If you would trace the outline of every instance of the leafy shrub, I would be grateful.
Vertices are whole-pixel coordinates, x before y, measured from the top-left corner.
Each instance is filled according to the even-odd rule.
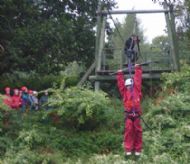
[[[38,129],[34,128],[33,128],[28,131],[24,130],[20,131],[19,136],[18,134],[17,142],[19,142],[24,145],[27,145],[27,147],[32,148],[38,147],[38,146],[43,144],[44,142],[45,144],[46,137],[42,135]]]
[[[190,141],[190,125],[185,125],[180,128],[180,133],[184,135],[184,136],[189,138]]]
[[[169,154],[165,153],[158,155],[156,155],[153,159],[153,163],[161,164],[168,163],[175,163],[175,160],[173,159],[172,158]]]
[[[26,147],[21,147],[23,148],[17,151],[17,152],[11,149],[5,154],[5,159],[4,157],[3,163],[19,164],[23,164],[34,163],[38,161],[39,163],[40,159],[39,161],[39,156],[37,154]]]
[[[175,127],[176,125],[176,124],[175,120],[171,117],[167,115],[162,115],[163,114],[159,115],[156,115],[149,120],[151,122],[151,126],[155,128],[155,127],[158,128],[158,127],[161,128],[168,128]]]
[[[181,69],[182,70],[178,72],[168,73],[164,73],[162,76],[162,80],[164,81],[163,86],[164,91],[169,90],[167,89],[173,88],[178,91],[181,92],[186,92],[190,90],[190,66],[185,64],[184,65]]]
[[[67,163],[71,164],[78,163],[87,163],[91,164],[98,163],[129,163],[133,164],[137,162],[134,157],[126,161],[124,159],[121,130],[123,129],[123,109],[121,101],[114,99],[110,100],[104,92],[94,92],[88,89],[72,87],[65,89],[65,82],[67,77],[65,75],[61,87],[56,89],[49,89],[53,93],[50,97],[50,102],[51,108],[47,111],[37,111],[33,113],[25,113],[21,116],[5,108],[0,106],[3,110],[0,111],[0,126],[1,130],[0,145],[0,163]],[[181,163],[188,164],[190,151],[190,127],[189,129],[190,119],[189,111],[190,107],[190,97],[188,92],[181,92],[176,84],[171,82],[171,86],[172,93],[167,90],[163,90],[162,97],[156,105],[149,97],[148,101],[143,103],[143,116],[148,125],[152,127],[152,132],[144,126],[143,137],[143,151],[141,156],[138,160],[138,163],[144,163],[148,164],[155,163]],[[9,128],[5,128],[2,121],[5,117],[5,112],[9,112]],[[53,118],[56,124],[51,122],[49,118]],[[183,85],[183,89],[188,85]]]
[[[59,89],[55,90],[51,98],[50,99],[50,105],[57,109],[56,112],[58,116],[61,116],[61,119],[65,125],[77,128],[90,129],[92,129],[105,122],[106,121],[106,117],[105,113],[109,110],[110,106],[110,102],[105,93],[101,92],[95,92],[88,89],[82,88],[72,87],[64,90]]]

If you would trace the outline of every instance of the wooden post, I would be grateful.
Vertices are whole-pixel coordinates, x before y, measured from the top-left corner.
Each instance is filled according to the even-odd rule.
[[[179,49],[177,40],[175,24],[175,17],[173,11],[173,6],[170,6],[170,12],[171,26],[172,35],[173,41],[174,46],[175,54],[174,58],[176,67],[175,70],[179,71],[180,69],[179,57],[179,53],[178,49]]]
[[[175,28],[174,18],[175,17],[171,18],[171,17],[173,10],[170,10],[170,12],[165,13],[165,17],[167,26],[169,39],[171,47],[171,51],[172,63],[173,65],[172,66],[173,68],[171,69],[175,70],[179,70],[179,61],[177,51],[178,53],[177,48],[176,40],[175,36],[176,38],[175,32],[176,34]],[[166,3],[164,5],[165,10],[166,9],[168,8],[168,7]],[[173,20],[171,20],[172,18]]]
[[[106,68],[106,53],[103,49],[102,51],[102,70],[105,70]]]
[[[98,19],[97,32],[96,48],[96,72],[101,70],[103,54],[103,50],[105,41],[105,30],[106,20],[106,16],[104,15],[98,15],[97,21]],[[95,81],[95,91],[98,91],[100,87],[100,83],[99,81]],[[101,10],[101,2],[98,9]]]
[[[101,15],[97,15],[97,21],[96,34],[96,38],[95,53],[95,71],[97,71],[98,67],[98,60],[99,46],[100,37],[101,29],[101,25],[102,27],[101,22]],[[99,81],[95,81],[94,88],[95,86],[95,91],[99,89],[100,85],[100,82]],[[101,12],[101,6],[102,8],[101,0],[99,0],[98,5],[98,12]]]
[[[99,40],[100,38],[99,43],[99,48],[98,55],[97,64],[96,71],[100,71],[101,70],[103,55],[103,51],[105,40],[105,26],[106,18],[104,15],[101,19],[102,22],[101,23],[102,27],[101,25],[101,30]]]

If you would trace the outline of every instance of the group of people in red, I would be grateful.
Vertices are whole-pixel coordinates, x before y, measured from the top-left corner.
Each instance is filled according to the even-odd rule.
[[[48,93],[46,90],[45,93],[39,100],[38,97],[38,92],[27,88],[26,86],[23,86],[19,89],[13,89],[13,94],[11,94],[11,88],[9,87],[5,87],[5,93],[3,101],[3,103],[9,107],[10,108],[16,110],[21,110],[21,112],[25,112],[26,109],[34,110],[38,110],[39,109],[39,105],[43,105],[43,104],[47,103],[48,99]]]

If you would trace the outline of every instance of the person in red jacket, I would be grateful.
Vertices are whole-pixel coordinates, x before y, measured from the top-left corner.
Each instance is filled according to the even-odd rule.
[[[12,96],[12,100],[11,107],[14,109],[19,109],[21,106],[21,98],[19,94],[19,90],[18,89],[14,89],[14,95]]]
[[[127,156],[132,154],[133,150],[138,157],[141,153],[142,147],[142,129],[139,116],[143,113],[142,112],[140,104],[142,96],[141,88],[142,86],[142,69],[140,65],[136,64],[135,67],[135,73],[133,77],[128,79],[124,80],[124,75],[122,71],[123,70],[118,70],[117,75],[117,84],[121,95],[123,99],[123,102],[125,114],[125,120],[124,141],[124,146],[125,152]]]
[[[3,103],[9,107],[11,108],[11,104],[12,100],[10,93],[11,90],[10,87],[6,87],[5,90],[5,96],[4,94],[5,98],[3,99]]]

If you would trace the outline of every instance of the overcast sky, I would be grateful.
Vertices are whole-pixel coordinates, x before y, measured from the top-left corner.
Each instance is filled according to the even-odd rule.
[[[148,42],[151,42],[152,38],[153,38],[156,36],[162,35],[166,35],[164,31],[166,24],[165,20],[164,13],[161,13],[157,14],[137,14],[137,16],[140,20],[141,24],[141,26],[144,30],[144,34],[147,39]],[[113,10],[130,10],[134,8],[136,10],[141,10],[158,9],[164,9],[158,4],[156,4],[151,1],[153,0],[116,0],[118,8]],[[123,18],[127,15],[113,15],[113,17],[119,19],[121,22],[125,19]]]

